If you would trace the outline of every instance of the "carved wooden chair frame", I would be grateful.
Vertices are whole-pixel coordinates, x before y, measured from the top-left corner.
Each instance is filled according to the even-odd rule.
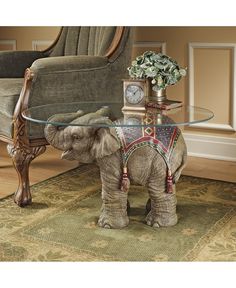
[[[17,172],[19,181],[18,187],[15,193],[14,199],[15,203],[22,207],[32,203],[32,199],[30,191],[29,172],[29,166],[32,160],[41,154],[44,153],[48,144],[45,138],[35,139],[30,139],[28,133],[26,121],[22,116],[22,112],[28,108],[29,96],[34,75],[30,68],[26,68],[23,87],[21,91],[20,96],[16,105],[13,117],[13,139],[0,135],[0,139],[8,143],[7,149],[9,154],[12,158],[14,166]],[[105,55],[108,58],[109,62],[113,62],[118,57],[122,51],[122,46],[128,35],[128,27],[117,27],[113,40]],[[43,52],[48,52],[54,47],[58,40],[62,31],[62,28],[54,42],[48,49]]]

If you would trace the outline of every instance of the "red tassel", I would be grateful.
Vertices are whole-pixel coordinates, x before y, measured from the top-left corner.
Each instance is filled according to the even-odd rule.
[[[167,182],[167,193],[173,193],[173,177],[171,173],[170,169],[168,169]]]
[[[121,184],[121,191],[126,192],[128,192],[130,185],[130,181],[128,177],[127,168],[128,167],[124,167],[123,170],[123,172]]]

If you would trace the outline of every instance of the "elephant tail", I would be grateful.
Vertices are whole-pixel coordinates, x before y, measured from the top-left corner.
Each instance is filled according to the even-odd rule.
[[[173,193],[173,182],[174,184],[173,180],[173,177],[170,169],[168,167],[167,176],[167,193]]]
[[[175,171],[173,179],[173,183],[177,183],[180,177],[181,173],[183,169],[186,165],[187,159],[187,151],[184,151],[181,164],[179,168]]]

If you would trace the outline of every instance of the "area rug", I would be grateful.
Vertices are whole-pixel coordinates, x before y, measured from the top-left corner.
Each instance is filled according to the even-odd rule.
[[[177,209],[179,220],[177,226],[165,228],[153,228],[145,225],[145,206],[148,196],[146,189],[138,186],[132,186],[129,195],[131,206],[129,226],[121,230],[111,229],[104,229],[97,226],[97,222],[101,205],[101,185],[98,168],[94,165],[85,165],[32,186],[33,202],[32,206],[25,208],[18,208],[9,197],[0,201],[0,261],[7,261],[236,261],[236,184],[186,176],[182,176],[177,186],[178,205]]]

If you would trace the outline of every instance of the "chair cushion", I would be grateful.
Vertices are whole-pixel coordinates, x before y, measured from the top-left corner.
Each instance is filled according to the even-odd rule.
[[[0,135],[3,135],[12,138],[12,118],[16,104],[20,94],[23,84],[23,78],[0,78],[0,124],[1,122],[0,129]]]

